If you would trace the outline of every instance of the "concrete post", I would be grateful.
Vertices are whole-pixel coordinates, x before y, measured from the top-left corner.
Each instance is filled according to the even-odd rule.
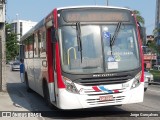
[[[109,4],[109,0],[106,0],[107,7]]]
[[[5,52],[6,54],[5,41],[5,0],[0,0],[0,91],[6,91],[6,56]]]

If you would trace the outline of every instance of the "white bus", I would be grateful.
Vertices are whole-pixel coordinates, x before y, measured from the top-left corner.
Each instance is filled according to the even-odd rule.
[[[124,8],[104,6],[80,6],[78,7],[73,7],[55,8],[52,12],[21,38],[21,43],[24,47],[23,48],[25,68],[25,77],[26,85],[28,90],[32,89],[44,97],[48,104],[52,104],[61,109],[75,109],[96,107],[103,106],[118,105],[134,103],[143,102],[144,90],[144,79],[143,60],[141,44],[141,36],[140,31],[141,27],[137,23],[136,17],[130,9]]]

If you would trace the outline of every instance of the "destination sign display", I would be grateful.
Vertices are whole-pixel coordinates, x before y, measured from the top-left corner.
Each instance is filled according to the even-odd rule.
[[[115,9],[108,8],[104,9],[70,9],[62,11],[62,16],[65,22],[117,22],[121,21],[125,22],[129,22],[131,18],[131,14],[130,11],[121,9]]]

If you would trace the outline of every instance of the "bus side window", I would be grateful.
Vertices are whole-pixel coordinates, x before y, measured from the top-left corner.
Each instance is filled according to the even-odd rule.
[[[40,57],[46,57],[46,32],[44,31],[39,34],[41,34],[40,37]]]
[[[34,52],[33,48],[34,40],[34,35],[31,35],[29,38],[28,45],[28,49],[29,55],[28,53],[29,57],[29,58],[33,58],[33,54]]]
[[[38,51],[40,57],[41,49],[41,34],[39,30],[38,35]]]
[[[39,49],[38,39],[38,35],[39,34],[35,33],[34,38],[34,58],[39,57],[39,52],[38,47]]]
[[[55,47],[55,43],[53,43],[53,66],[55,73],[56,71],[56,52]]]
[[[24,45],[24,58],[28,58],[28,50],[29,52],[28,47],[28,39],[25,39],[23,43]]]
[[[24,59],[25,57],[25,45],[23,43],[18,47],[20,47],[20,51],[19,56],[20,54],[20,59]]]

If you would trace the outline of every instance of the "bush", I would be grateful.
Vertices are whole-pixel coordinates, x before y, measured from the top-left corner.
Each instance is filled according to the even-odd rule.
[[[157,82],[159,81],[160,83],[160,71],[156,70],[150,70],[150,73],[152,73],[154,78],[154,81]]]

